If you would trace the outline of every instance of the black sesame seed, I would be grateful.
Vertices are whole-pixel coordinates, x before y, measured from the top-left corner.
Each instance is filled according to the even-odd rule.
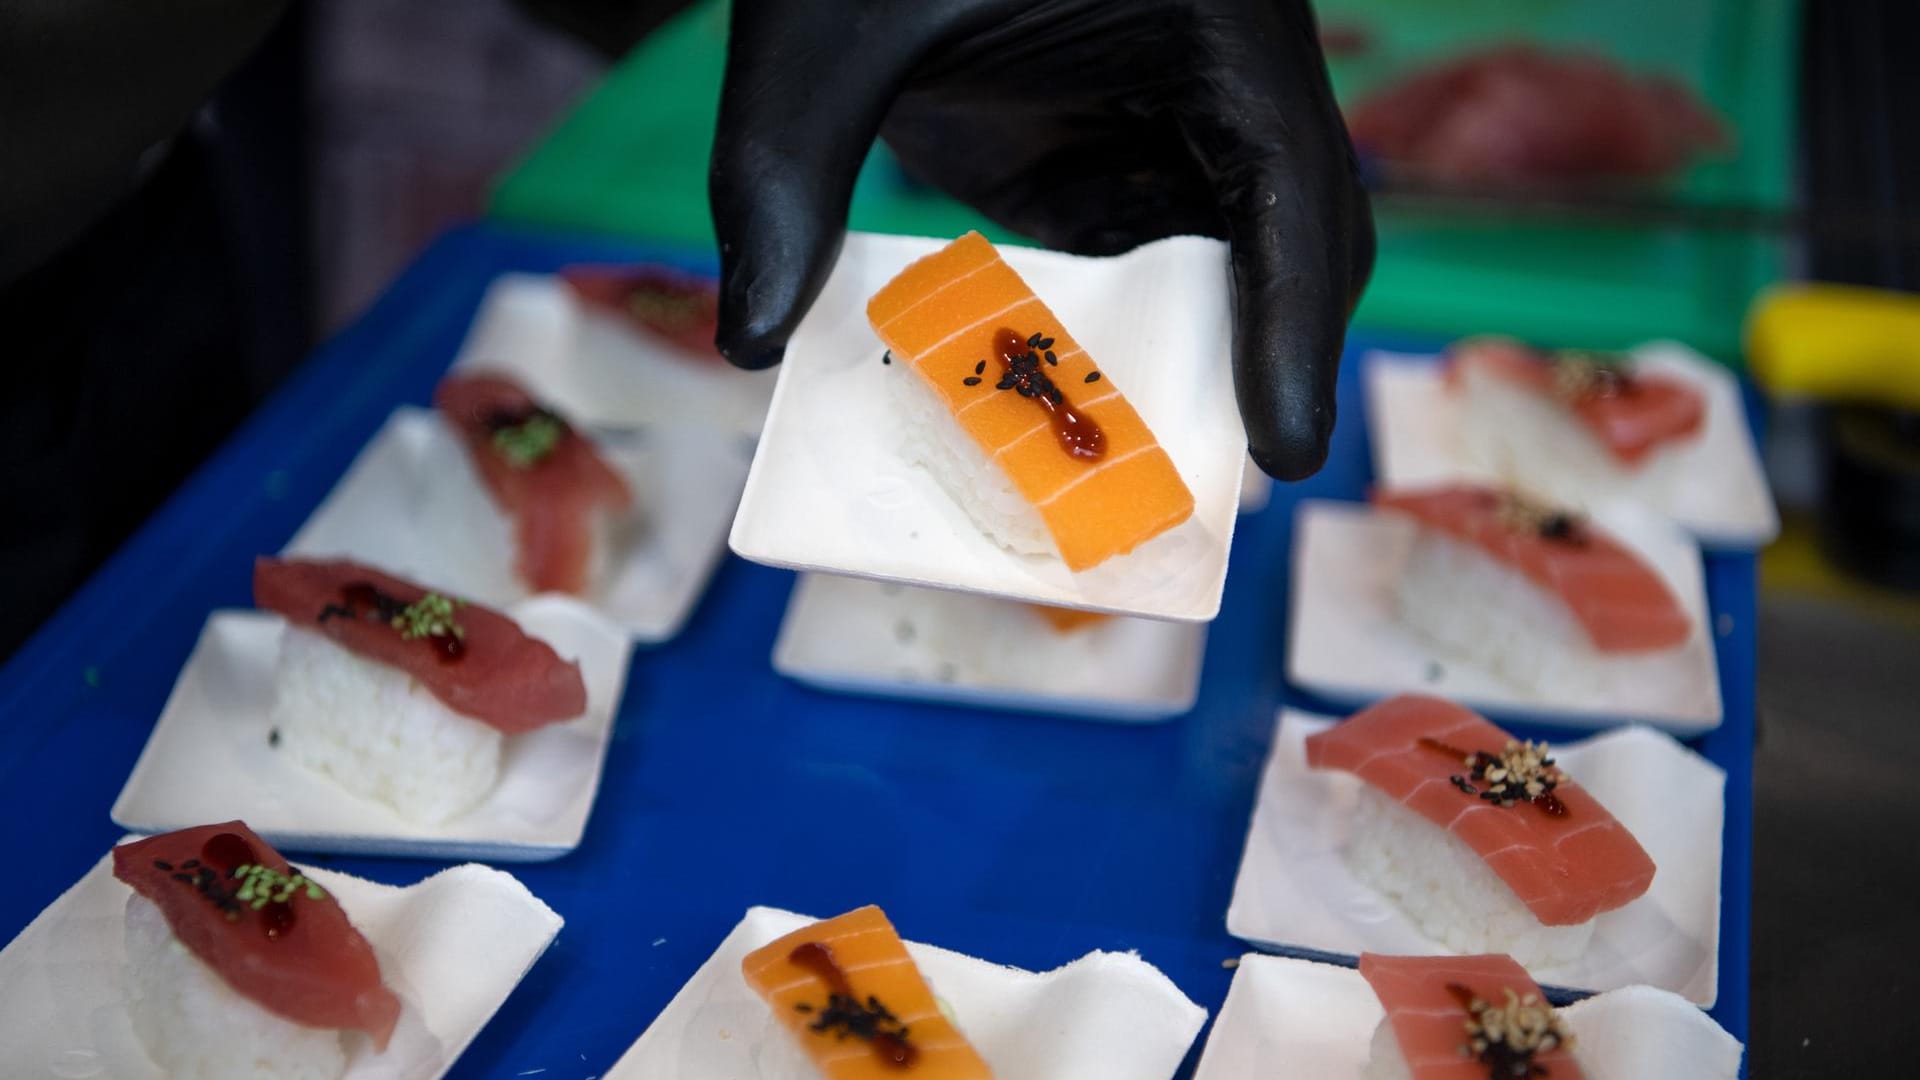
[[[1027,344],[1031,347],[1039,347],[1043,339],[1043,334],[1037,332],[1027,339]]]
[[[170,862],[156,859],[153,863],[154,866],[164,872],[170,872],[174,870],[174,866]]]
[[[891,355],[890,350],[883,352],[882,361],[884,365],[890,365],[891,361]]]
[[[995,389],[1002,390],[1009,389],[1015,386],[1016,381],[1012,375],[1006,375],[996,385]]]
[[[983,360],[976,364],[974,371],[975,376],[983,374],[986,364],[987,363]]]
[[[976,376],[971,376],[963,379],[963,384],[969,386],[974,386],[979,385],[982,381],[982,379]]]
[[[1039,341],[1035,347],[1044,350],[1051,349],[1054,344],[1054,338],[1046,338]]]
[[[810,1003],[803,1002],[796,1003],[794,1007],[795,1011],[802,1013],[812,1013],[815,1009]]]
[[[199,859],[190,859],[181,864],[181,869],[186,870],[193,870],[201,866]]]
[[[1101,380],[1101,373],[1097,371],[1092,371],[1085,377],[1084,382],[1090,384]]]
[[[1058,363],[1057,357],[1054,352],[1048,350],[1045,354],[1045,360],[1050,365],[1057,365]]]

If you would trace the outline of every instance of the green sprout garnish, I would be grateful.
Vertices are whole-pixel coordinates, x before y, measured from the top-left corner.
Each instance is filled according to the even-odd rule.
[[[522,422],[500,427],[493,432],[492,443],[495,450],[514,468],[530,468],[554,452],[566,430],[564,424],[557,418],[547,412],[536,412]]]
[[[287,903],[296,895],[304,894],[308,899],[316,901],[325,898],[325,891],[298,872],[289,876],[262,865],[245,864],[232,871],[232,877],[242,883],[235,895],[235,900],[248,904],[255,910],[259,910],[269,903]]]
[[[430,592],[405,607],[392,619],[392,625],[401,632],[403,640],[433,637],[451,637],[464,640],[464,628],[454,621],[454,613],[458,603],[438,593]]]

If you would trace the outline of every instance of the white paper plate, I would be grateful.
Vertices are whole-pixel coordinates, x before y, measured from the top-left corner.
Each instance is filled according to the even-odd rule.
[[[1684,683],[1669,684],[1625,676],[1613,679],[1603,695],[1557,688],[1524,689],[1442,651],[1397,618],[1392,592],[1419,528],[1403,515],[1379,511],[1366,504],[1308,499],[1299,505],[1295,528],[1287,671],[1293,683],[1334,703],[1358,706],[1399,692],[1424,691],[1488,711],[1522,712],[1530,721],[1590,728],[1604,722],[1641,721],[1681,734],[1695,734],[1720,726],[1723,710],[1700,555],[1690,537],[1652,514],[1627,506],[1606,507],[1592,513],[1593,519],[1638,553],[1662,576],[1695,624],[1695,635],[1681,647],[1680,663],[1690,676]]]
[[[1250,460],[1243,467],[1242,483],[1239,499],[1239,509],[1241,513],[1253,513],[1264,509],[1271,500],[1273,481]]]
[[[277,614],[253,611],[215,612],[210,618],[112,812],[113,821],[130,830],[150,834],[239,817],[276,848],[293,851],[520,861],[550,860],[578,846],[598,788],[606,750],[628,668],[628,643],[622,633],[576,601],[539,596],[507,612],[531,634],[551,644],[562,657],[579,661],[588,691],[589,711],[578,719],[507,739],[503,754],[496,788],[475,808],[439,826],[410,822],[385,805],[353,794],[326,777],[297,764],[268,745],[276,661],[285,623]]]
[[[742,372],[718,357],[695,357],[581,304],[556,276],[506,273],[493,283],[453,366],[460,370],[490,370],[510,375],[563,414],[586,426],[621,428],[662,424],[693,426],[750,437],[758,437],[777,376],[772,371]]]
[[[1355,969],[1298,959],[1250,954],[1242,958],[1193,1080],[1360,1080],[1369,1058],[1371,1038],[1386,1014],[1369,985]],[[1575,1038],[1577,1055],[1586,1080],[1730,1080],[1737,1076],[1743,1046],[1696,1007],[1675,994],[1643,986],[1606,992],[1560,1009]]]
[[[1643,983],[1672,991],[1706,1007],[1717,998],[1721,861],[1725,773],[1659,731],[1633,726],[1553,748],[1560,765],[1631,831],[1656,863],[1656,874],[1648,892],[1632,903],[1598,917],[1591,945],[1577,963],[1532,971],[1541,984],[1599,992]],[[1229,933],[1263,947],[1340,954],[1434,955],[1450,951],[1425,937],[1393,903],[1353,877],[1341,853],[1351,831],[1352,809],[1364,782],[1345,771],[1308,769],[1303,740],[1333,721],[1286,709],[1276,729],[1227,917]]]
[[[999,1080],[1168,1080],[1205,1022],[1206,1011],[1190,1001],[1164,975],[1134,954],[1096,952],[1051,972],[1035,974],[910,941],[908,952]],[[606,1076],[605,1080],[811,1080],[819,1076],[740,974],[747,953],[816,920],[776,909],[754,907]]]
[[[1247,454],[1228,364],[1230,324],[1224,246],[1218,241],[1184,237],[1160,241],[1115,258],[1091,259],[1025,248],[1004,248],[1003,254],[1112,376],[1167,450],[1197,500],[1194,518],[1134,550],[1081,574],[1071,573],[1057,556],[1014,555],[984,534],[930,474],[901,455],[900,419],[883,380],[911,373],[881,364],[883,348],[864,315],[866,300],[907,264],[945,245],[939,240],[852,234],[831,277],[791,341],[730,541],[737,554],[770,565],[947,588],[1063,606],[1184,621],[1207,621],[1218,612]]]
[[[444,1075],[559,932],[563,920],[509,874],[475,864],[447,869],[407,888],[381,885],[325,869],[302,867],[303,872],[335,896],[377,952],[385,982],[403,1001],[402,1017],[386,1053],[376,1055],[365,1038],[350,1039],[349,1080],[427,1080]],[[105,857],[0,952],[0,1055],[10,1075],[157,1080],[162,1077],[135,1036],[124,1000],[124,911],[132,890],[113,876],[110,857]]]
[[[1641,499],[1648,507],[1682,526],[1708,547],[1747,549],[1761,547],[1777,535],[1780,521],[1747,423],[1738,383],[1730,373],[1684,345],[1667,341],[1647,343],[1632,350],[1637,366],[1684,380],[1702,391],[1708,408],[1701,437],[1676,453],[1683,456],[1682,480],[1670,490]],[[1460,431],[1462,405],[1445,389],[1435,357],[1374,352],[1365,357],[1363,370],[1373,458],[1382,487],[1406,487],[1460,479],[1503,481],[1507,479],[1473,461],[1463,447]],[[1559,502],[1580,505],[1584,500],[1580,491],[1542,491]]]
[[[282,552],[289,557],[348,557],[490,606],[506,607],[530,595],[512,572],[514,552],[510,522],[491,501],[459,440],[436,412],[404,407],[395,412]],[[750,458],[750,446],[738,436],[695,427],[675,426],[593,432],[604,455],[627,480],[637,504],[630,522],[619,530],[605,582],[583,600],[642,643],[658,643],[679,632],[725,551],[725,539]]]
[[[1119,617],[1066,634],[1056,633],[1039,614],[1018,603],[988,597],[826,575],[803,574],[795,585],[774,649],[773,664],[778,672],[819,689],[894,698],[1136,721],[1170,718],[1191,709],[1197,693],[1206,636],[1206,626]]]

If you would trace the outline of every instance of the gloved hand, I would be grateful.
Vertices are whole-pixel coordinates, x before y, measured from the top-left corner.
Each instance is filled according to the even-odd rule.
[[[1347,320],[1371,270],[1374,238],[1368,205],[1330,89],[1307,0],[735,0],[726,78],[712,163],[711,193],[723,268],[718,347],[734,364],[755,369],[778,362],[791,332],[819,291],[839,251],[854,180],[875,135],[882,133],[908,171],[1046,246],[1087,254],[1112,254],[1172,234],[1203,234],[1230,240],[1236,318],[1234,366],[1236,390],[1254,458],[1273,477],[1297,480],[1321,467],[1333,425],[1335,378]]]

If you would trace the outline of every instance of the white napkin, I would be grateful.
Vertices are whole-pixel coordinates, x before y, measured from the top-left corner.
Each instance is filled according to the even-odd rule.
[[[350,1037],[349,1080],[430,1080],[445,1073],[558,933],[563,920],[507,873],[476,865],[461,865],[404,888],[378,884],[328,870],[302,867],[303,872],[336,897],[379,956],[384,982],[403,1000],[403,1013],[388,1051],[376,1055],[365,1037]],[[161,1076],[135,1037],[124,1001],[124,910],[132,890],[113,876],[109,855],[30,923],[0,954],[0,1062],[27,1075],[155,1080]]]
[[[781,674],[822,689],[905,699],[1054,713],[1120,721],[1164,720],[1190,710],[1197,694],[1207,627],[1117,616],[1067,633],[1056,632],[1036,611],[1015,602],[977,595],[818,574],[803,574],[794,586],[775,646],[772,663]]]
[[[908,950],[938,996],[949,1005],[963,1033],[994,1069],[997,1080],[1168,1080],[1205,1021],[1206,1011],[1190,1001],[1164,975],[1136,955],[1095,952],[1054,971],[1038,974],[994,964],[931,946],[908,942]],[[605,1080],[817,1080],[818,1074],[741,975],[740,962],[753,950],[816,920],[774,908],[754,907],[613,1068]]]

